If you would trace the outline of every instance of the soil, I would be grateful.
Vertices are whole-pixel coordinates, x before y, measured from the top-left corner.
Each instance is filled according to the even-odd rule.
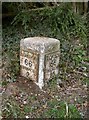
[[[9,83],[6,88],[4,88],[3,96],[3,100],[5,99],[9,99],[12,95],[15,101],[16,100],[20,106],[22,106],[26,104],[29,104],[31,106],[36,106],[40,108],[40,113],[38,114],[41,114],[43,110],[47,108],[47,106],[46,102],[47,102],[52,99],[56,99],[58,101],[65,101],[69,104],[74,104],[77,108],[83,118],[88,118],[88,112],[89,104],[87,100],[88,92],[87,85],[80,80],[76,79],[74,79],[73,80],[72,75],[71,76],[72,79],[68,80],[65,81],[65,80],[58,84],[55,84],[53,87],[52,84],[49,80],[48,84],[46,84],[42,90],[32,81],[30,81],[23,77],[19,76],[16,82]],[[30,103],[28,98],[34,96],[34,98],[30,99]],[[31,115],[33,117],[34,115],[35,114]],[[37,114],[39,113],[34,113]]]

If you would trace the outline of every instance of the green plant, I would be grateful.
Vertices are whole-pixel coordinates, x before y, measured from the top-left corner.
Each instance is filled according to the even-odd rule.
[[[8,26],[6,29],[3,29],[3,35],[2,33],[3,38],[2,45],[3,50],[2,48],[3,56],[3,60],[4,68],[7,69],[8,69],[8,74],[10,79],[14,79],[15,78],[16,80],[16,77],[19,73],[19,51],[20,47],[19,49],[20,39],[21,39],[19,35],[17,36],[18,32],[18,30],[16,34],[14,30],[13,32],[13,28],[9,30]],[[5,32],[8,31],[10,32]]]
[[[18,116],[20,113],[20,107],[13,101],[9,101],[11,100],[7,101],[9,100],[3,102],[6,102],[3,104],[5,104],[2,109],[2,111],[3,115],[2,113],[3,117],[7,118],[11,117],[12,118],[18,118]]]
[[[60,37],[65,38],[70,40],[71,36],[76,36],[80,38],[85,42],[86,40],[86,30],[85,23],[86,25],[85,19],[80,15],[76,15],[78,14],[73,13],[73,11],[70,5],[71,4],[65,3],[67,4],[62,4],[61,6],[57,7],[58,6],[54,7],[46,7],[42,9],[30,10],[31,11],[24,10],[22,11],[18,14],[17,15],[14,19],[12,23],[14,25],[18,25],[16,24],[21,23],[24,27],[25,30],[31,28],[31,29],[34,28],[44,27],[46,26],[48,30],[48,25],[50,29],[51,27],[52,34],[53,36],[57,36],[59,33],[59,37],[58,35],[59,39]]]
[[[74,48],[73,56],[73,60],[74,60],[76,65],[78,65],[78,64],[83,62],[83,60],[86,55],[86,51],[80,47],[75,47],[77,48]]]
[[[3,56],[8,56],[8,60],[6,61],[9,61],[8,67],[8,71],[10,75],[11,78],[15,77],[16,78],[19,72],[19,52],[20,48],[19,43],[20,45],[20,40],[25,37],[40,36],[53,37],[59,39],[61,44],[61,50],[60,63],[59,68],[61,72],[61,69],[63,73],[62,75],[64,80],[65,78],[65,73],[69,71],[67,70],[72,67],[73,68],[80,65],[82,60],[83,62],[86,55],[86,52],[85,52],[87,44],[86,26],[86,22],[85,18],[80,15],[73,13],[71,6],[68,3],[64,4],[60,5],[62,6],[46,7],[41,9],[27,10],[23,10],[20,12],[18,14],[14,19],[11,26],[10,26],[6,28],[3,27]],[[79,45],[80,43],[80,47]]]
[[[65,102],[59,102],[52,100],[54,101],[49,101],[48,103],[49,109],[44,113],[44,117],[49,118],[81,118],[81,117],[75,106],[70,104],[70,105]]]
[[[30,105],[26,105],[26,107],[25,105],[23,109],[26,114],[30,112],[33,112],[31,108],[31,107],[28,106]]]

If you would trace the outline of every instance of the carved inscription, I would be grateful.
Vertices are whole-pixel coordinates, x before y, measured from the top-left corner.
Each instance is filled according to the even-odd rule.
[[[30,79],[37,82],[38,74],[38,54],[31,52],[30,50],[28,51],[21,50],[20,55],[20,59],[21,71],[21,75],[27,78],[31,78]]]
[[[59,61],[59,57],[60,53],[59,52],[56,52],[52,53],[45,55],[45,80],[48,80],[52,78],[58,74],[58,69]]]

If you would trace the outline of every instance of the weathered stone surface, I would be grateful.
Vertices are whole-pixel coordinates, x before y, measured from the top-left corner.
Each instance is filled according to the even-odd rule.
[[[32,80],[41,88],[43,87],[45,79],[46,80],[48,80],[52,78],[56,75],[58,74],[58,69],[60,53],[60,41],[56,39],[44,37],[29,37],[31,38],[26,38],[21,40],[20,45],[20,59],[21,71],[21,75],[27,78]]]

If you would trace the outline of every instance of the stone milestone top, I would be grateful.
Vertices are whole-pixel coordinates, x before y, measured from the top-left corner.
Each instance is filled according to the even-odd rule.
[[[25,50],[29,50],[29,49],[34,51],[34,50],[40,53],[46,53],[54,51],[52,52],[56,51],[55,52],[59,50],[60,48],[60,41],[56,39],[52,38],[44,37],[30,37],[28,38],[22,39],[20,43],[21,43],[20,46],[21,44],[21,48],[23,48]]]

